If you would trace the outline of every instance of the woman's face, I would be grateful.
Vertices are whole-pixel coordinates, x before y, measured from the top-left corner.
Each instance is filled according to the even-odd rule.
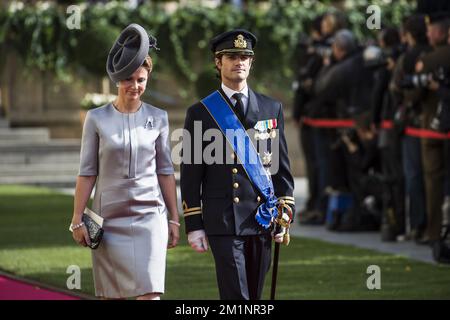
[[[335,23],[333,16],[329,15],[327,15],[322,19],[321,24],[321,33],[326,36],[334,33]]]
[[[144,92],[146,88],[146,86],[148,75],[148,71],[144,67],[140,67],[128,78],[119,82],[118,93],[119,97],[126,100],[131,101],[139,100],[141,96]]]

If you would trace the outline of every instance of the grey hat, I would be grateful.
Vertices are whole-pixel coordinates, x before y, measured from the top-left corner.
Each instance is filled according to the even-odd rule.
[[[113,45],[108,55],[106,67],[107,72],[110,78],[114,83],[129,78],[143,63],[148,54],[150,48],[158,49],[156,46],[156,38],[149,36],[144,28],[137,24],[133,23],[126,27],[121,33]]]
[[[347,53],[349,53],[353,51],[357,48],[357,43],[356,39],[354,35],[350,30],[346,29],[341,29],[336,33],[334,37],[333,42],[336,46],[343,50]]]

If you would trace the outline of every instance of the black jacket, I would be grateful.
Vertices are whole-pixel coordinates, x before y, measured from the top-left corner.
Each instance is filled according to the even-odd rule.
[[[205,163],[205,159],[201,157],[201,163],[193,163],[194,157],[195,143],[187,143],[183,137],[183,160],[181,164],[181,193],[187,233],[199,229],[205,229],[207,235],[254,235],[269,232],[257,223],[255,219],[255,213],[263,198],[253,186],[241,165],[237,163],[235,154],[231,150],[228,144],[224,142],[222,163]],[[268,143],[269,151],[276,152],[276,145],[279,140],[279,167],[277,173],[272,175],[272,179],[276,196],[284,198],[294,209],[293,191],[294,187],[293,178],[291,174],[286,141],[284,134],[284,123],[282,107],[281,103],[263,95],[256,93],[249,89],[249,101],[244,125],[246,129],[253,128],[259,120],[276,119],[279,132],[276,139]],[[199,102],[188,108],[185,123],[185,130],[194,138],[194,122],[200,121],[202,135],[209,129],[218,129],[217,124],[203,105]],[[200,143],[202,154],[211,142],[199,142],[200,137],[195,137],[196,143]],[[258,142],[255,146],[260,153],[264,152]],[[222,96],[227,97],[221,89]]]
[[[313,111],[318,117],[341,118],[345,118],[364,111],[370,109],[370,95],[373,84],[373,71],[365,67],[361,48],[348,55],[342,60],[323,68],[320,73],[315,84],[315,94],[318,98],[316,105],[317,110]]]
[[[309,116],[306,106],[309,100],[313,99],[313,94],[312,90],[314,81],[323,64],[323,58],[319,54],[315,53],[309,53],[306,51],[311,47],[307,46],[302,48],[298,59],[301,64],[298,72],[296,81],[297,87],[294,94],[293,109],[293,116],[294,120],[298,121],[304,116]],[[307,81],[310,84],[306,85]]]

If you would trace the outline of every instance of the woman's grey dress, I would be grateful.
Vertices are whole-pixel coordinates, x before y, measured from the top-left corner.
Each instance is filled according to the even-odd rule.
[[[80,176],[98,176],[92,209],[104,218],[104,236],[98,250],[92,250],[93,270],[96,295],[101,297],[114,298],[133,297],[153,292],[164,292],[166,254],[168,238],[167,211],[158,185],[157,174],[169,175],[174,173],[170,153],[168,120],[167,112],[147,104],[143,103],[136,113],[121,113],[111,104],[88,111],[84,125],[81,149]]]

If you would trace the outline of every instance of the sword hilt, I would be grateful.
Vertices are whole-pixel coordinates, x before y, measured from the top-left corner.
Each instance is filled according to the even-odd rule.
[[[289,229],[293,216],[292,208],[282,199],[279,201],[278,208],[278,214],[276,220],[275,218],[276,226],[276,234],[284,231],[283,242],[285,245],[289,245],[290,240]]]

